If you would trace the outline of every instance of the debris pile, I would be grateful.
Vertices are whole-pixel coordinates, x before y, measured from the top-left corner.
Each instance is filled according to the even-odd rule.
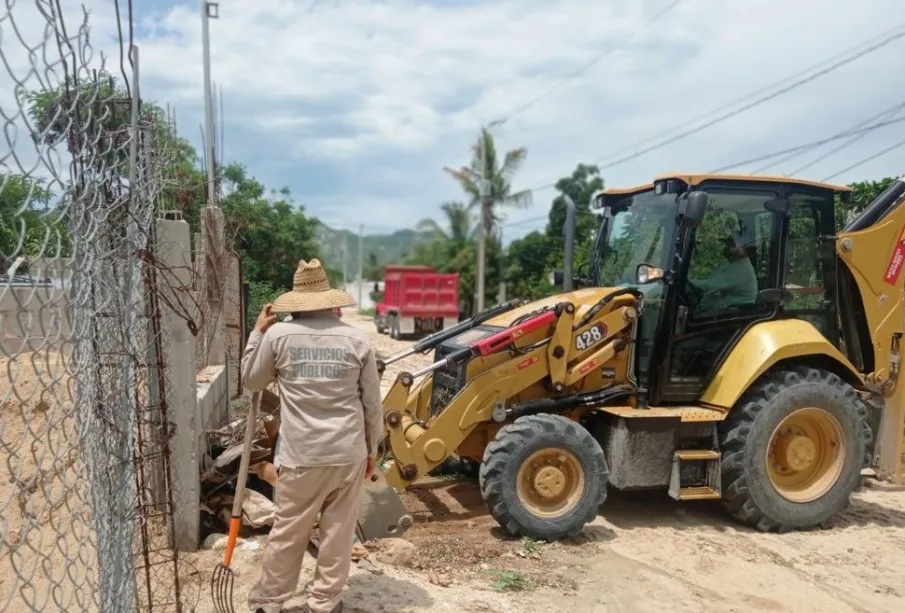
[[[269,389],[264,389],[261,401],[261,408],[250,458],[248,475],[242,509],[242,525],[239,542],[245,549],[256,549],[255,541],[247,539],[267,534],[274,522],[275,508],[273,497],[278,478],[273,462],[278,441],[280,404],[278,395]],[[227,537],[225,533],[228,527],[243,448],[243,441],[248,412],[220,429],[208,433],[208,449],[213,462],[201,476],[203,549],[225,549]],[[351,554],[354,563],[368,562],[369,552],[356,538]],[[317,557],[319,537],[316,526],[307,550],[310,555]],[[372,564],[366,563],[369,570],[376,571]]]

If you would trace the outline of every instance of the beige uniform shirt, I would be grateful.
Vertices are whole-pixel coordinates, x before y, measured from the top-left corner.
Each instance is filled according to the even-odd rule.
[[[276,465],[289,467],[310,466],[332,466],[359,463],[369,455],[374,456],[383,434],[383,415],[376,356],[366,333],[330,315],[317,315],[273,324],[264,334],[252,331],[242,359],[241,368],[245,388],[258,392],[276,379],[281,397],[281,420]]]

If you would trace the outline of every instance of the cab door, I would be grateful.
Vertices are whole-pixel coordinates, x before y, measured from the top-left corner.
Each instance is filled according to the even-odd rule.
[[[780,240],[785,224],[784,215],[768,204],[781,202],[779,188],[708,182],[700,187],[709,197],[707,212],[700,227],[682,230],[677,240],[678,258],[677,275],[669,290],[658,338],[659,364],[650,380],[649,401],[653,405],[693,403],[697,400],[725,355],[747,328],[758,322],[776,318],[779,312],[776,304],[763,300],[762,290],[779,287],[783,257]],[[736,249],[732,249],[726,242],[727,237],[734,237]]]

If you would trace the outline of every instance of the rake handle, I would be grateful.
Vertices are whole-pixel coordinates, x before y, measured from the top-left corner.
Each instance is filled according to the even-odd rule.
[[[239,472],[237,477],[236,492],[234,499],[230,521],[227,545],[224,554],[223,566],[229,567],[235,548],[241,523],[242,508],[250,461],[251,450],[256,428],[256,418],[263,394],[256,391],[253,395],[251,407],[247,417],[243,451],[241,456]]]

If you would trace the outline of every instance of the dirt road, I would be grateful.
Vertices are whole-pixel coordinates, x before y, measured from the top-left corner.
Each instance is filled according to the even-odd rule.
[[[377,544],[371,554],[382,575],[355,568],[346,597],[347,611],[366,613],[545,613],[553,610],[580,613],[697,612],[710,609],[739,613],[774,612],[893,613],[905,611],[905,493],[864,489],[830,530],[782,535],[760,534],[729,521],[717,503],[675,503],[662,492],[630,495],[611,493],[598,518],[578,541],[545,545],[504,538],[482,505],[476,483],[431,479],[409,489],[403,497],[417,520],[403,542],[388,541]],[[235,592],[242,599],[257,574],[260,548],[237,552],[240,575]],[[371,332],[381,352],[390,353],[406,345],[376,334],[369,320],[349,311],[344,319]],[[204,572],[215,565],[218,553],[204,551],[194,561]],[[388,369],[383,381],[388,384],[401,367],[411,368],[417,357]],[[300,605],[303,583],[311,578],[311,563],[308,559],[295,605]],[[204,591],[197,611],[211,610]]]

